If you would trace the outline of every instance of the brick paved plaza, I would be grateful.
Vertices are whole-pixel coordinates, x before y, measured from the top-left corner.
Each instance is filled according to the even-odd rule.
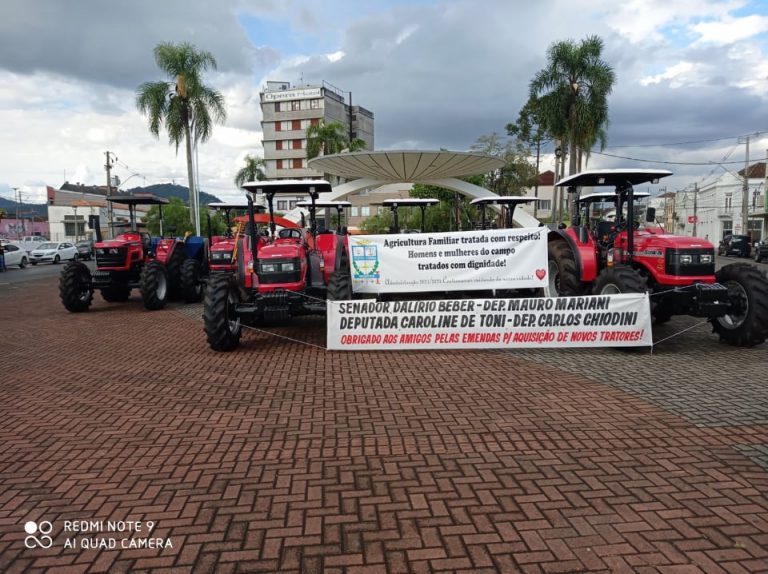
[[[338,353],[262,333],[247,332],[238,352],[219,355],[208,350],[196,306],[146,313],[136,297],[129,304],[96,303],[89,314],[67,314],[57,299],[55,278],[0,287],[2,342],[0,360],[0,572],[476,572],[768,572],[768,344],[750,350],[724,347],[704,324],[659,345],[653,353],[606,350]],[[66,549],[65,539],[94,537],[64,531],[65,521],[155,521],[152,536],[172,541],[173,548]],[[324,319],[307,317],[273,333],[323,347]],[[51,548],[25,548],[25,522],[52,522]],[[655,332],[657,340],[698,322],[681,317]]]

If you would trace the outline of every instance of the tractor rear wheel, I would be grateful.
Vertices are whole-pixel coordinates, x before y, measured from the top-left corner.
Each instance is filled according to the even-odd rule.
[[[140,279],[140,290],[144,306],[148,310],[157,310],[161,309],[165,306],[168,295],[168,279],[164,265],[158,261],[154,260],[145,264],[141,272]]]
[[[353,294],[351,277],[349,271],[339,270],[331,274],[327,288],[327,300],[340,301],[351,300]]]
[[[179,242],[174,246],[172,254],[166,263],[166,273],[168,281],[168,288],[170,297],[175,299],[183,296],[183,281],[181,275],[183,265],[187,259],[187,255],[185,251],[185,245]]]
[[[204,328],[210,348],[216,351],[224,352],[233,350],[239,346],[242,330],[241,322],[235,308],[240,301],[240,294],[234,279],[227,275],[213,275],[209,281],[205,293],[203,316]]]
[[[102,288],[101,293],[103,299],[108,302],[123,302],[129,299],[131,292],[131,288],[123,285]]]
[[[721,341],[733,346],[750,347],[764,342],[768,336],[768,282],[765,277],[755,266],[744,263],[734,263],[723,267],[716,272],[716,281],[728,288],[729,298],[734,307],[731,313],[712,319],[713,329],[719,336]]]
[[[584,289],[580,280],[574,254],[570,246],[564,241],[554,241],[548,245],[548,259],[549,293],[549,297],[577,296],[583,294]]]
[[[90,271],[85,264],[78,262],[71,262],[63,268],[60,278],[59,287],[60,297],[65,308],[71,312],[83,312],[88,310],[92,302],[93,296],[93,290]]]
[[[189,303],[193,303],[201,301],[203,294],[202,265],[198,260],[189,258],[182,265],[180,274],[182,295],[184,302]]]
[[[607,268],[601,271],[595,282],[593,290],[593,294],[598,295],[605,295],[625,293],[643,293],[647,291],[647,284],[645,280],[638,272],[631,267],[619,267]]]

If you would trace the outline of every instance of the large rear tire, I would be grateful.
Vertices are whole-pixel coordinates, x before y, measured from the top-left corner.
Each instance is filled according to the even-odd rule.
[[[183,265],[188,258],[185,249],[185,245],[180,242],[175,245],[171,256],[167,261],[165,266],[168,283],[169,296],[174,299],[182,298],[183,294],[183,282],[181,274]]]
[[[754,265],[743,263],[735,263],[724,266],[716,272],[716,281],[728,288],[730,301],[735,305],[733,312],[724,316],[712,319],[713,329],[719,336],[721,341],[730,345],[742,347],[750,347],[764,342],[768,336],[768,280]]]
[[[123,302],[129,299],[131,292],[131,288],[127,286],[113,286],[101,289],[101,294],[103,299],[108,302]]]
[[[203,293],[202,266],[198,260],[190,258],[183,262],[180,273],[181,279],[181,287],[183,300],[187,303],[193,303],[202,301]]]
[[[565,241],[560,240],[551,242],[548,247],[548,257],[549,293],[550,297],[577,296],[584,294],[584,287],[580,280],[577,266],[575,256],[572,249]]]
[[[223,352],[231,351],[239,346],[242,330],[241,322],[235,311],[235,307],[240,300],[239,290],[234,279],[227,275],[213,275],[209,281],[205,293],[203,317],[204,323],[204,328],[210,348],[216,351]]]
[[[327,288],[327,299],[334,301],[342,301],[351,300],[353,295],[351,277],[349,272],[344,270],[338,270],[331,274]]]
[[[647,282],[638,272],[629,267],[620,267],[606,268],[601,271],[596,280],[593,289],[593,294],[598,295],[605,295],[625,293],[643,293],[647,291]]]
[[[148,310],[158,310],[163,308],[166,303],[168,295],[168,279],[164,265],[158,261],[153,260],[145,264],[141,272],[140,279],[140,290],[144,306]]]
[[[63,304],[67,310],[74,313],[87,311],[92,303],[93,297],[93,290],[90,271],[87,266],[79,262],[71,262],[64,267],[60,276],[59,289],[59,293]]]

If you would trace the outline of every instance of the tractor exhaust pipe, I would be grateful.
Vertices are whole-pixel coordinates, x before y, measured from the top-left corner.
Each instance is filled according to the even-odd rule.
[[[252,244],[253,262],[253,269],[257,274],[258,243],[258,239],[255,220],[255,214],[253,200],[250,194],[247,195],[248,209],[248,213],[250,228],[250,236]]]

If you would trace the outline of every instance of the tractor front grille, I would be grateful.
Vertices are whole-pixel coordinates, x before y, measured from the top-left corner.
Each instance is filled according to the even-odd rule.
[[[258,264],[259,278],[260,283],[269,285],[291,283],[295,283],[301,281],[301,270],[300,261],[297,257],[290,259],[282,259],[260,260]]]
[[[96,262],[98,268],[107,267],[125,267],[128,248],[126,247],[100,247],[95,249]]]
[[[667,249],[665,256],[666,274],[671,275],[684,277],[693,276],[715,275],[715,262],[714,249],[701,249],[694,248],[690,249]]]

